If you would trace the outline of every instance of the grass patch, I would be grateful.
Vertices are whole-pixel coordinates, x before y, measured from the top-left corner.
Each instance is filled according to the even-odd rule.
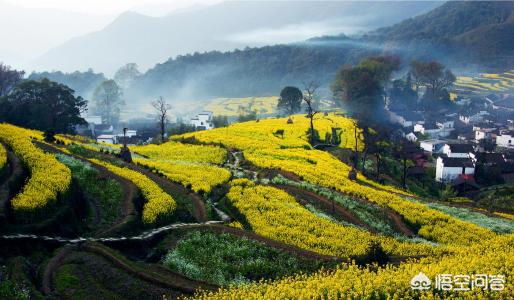
[[[287,253],[266,246],[259,242],[225,233],[220,234],[209,231],[201,232],[196,231],[191,233],[177,243],[176,247],[164,257],[163,264],[174,271],[193,279],[214,283],[220,285],[243,284],[266,278],[276,278],[300,272],[312,272],[320,268],[323,263],[320,262],[297,258]]]
[[[117,221],[121,216],[122,212],[121,210],[123,193],[121,185],[116,180],[104,177],[98,170],[94,168],[88,163],[63,154],[57,154],[57,159],[70,168],[72,172],[72,176],[76,179],[87,201],[92,204],[96,203],[100,212],[100,221],[94,228],[100,228],[111,225]],[[95,215],[91,214],[90,213],[88,221],[92,221]]]
[[[466,221],[491,230],[498,233],[503,233],[508,234],[514,232],[514,222],[512,221],[500,218],[490,217],[481,213],[472,211],[472,210],[466,208],[450,207],[442,204],[434,203],[429,203],[428,206],[435,209],[439,210],[445,213],[461,220]]]

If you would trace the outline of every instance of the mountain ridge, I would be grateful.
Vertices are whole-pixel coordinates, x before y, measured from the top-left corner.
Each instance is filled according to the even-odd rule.
[[[151,17],[131,12],[123,14],[100,31],[74,38],[48,52],[33,62],[32,67],[37,70],[59,70],[69,72],[77,70],[85,70],[91,67],[98,71],[111,74],[118,68],[128,62],[135,62],[144,68],[152,67],[156,63],[178,55],[215,50],[222,51],[229,51],[234,49],[300,41],[313,36],[327,34],[334,34],[347,27],[353,31],[366,31],[370,29],[392,24],[406,17],[422,13],[440,4],[440,2],[315,2],[308,1],[290,2],[230,2],[230,1],[194,10],[178,12],[162,17]],[[295,36],[293,40],[284,40],[291,34]],[[365,18],[355,19],[354,15],[366,16]],[[309,37],[309,30],[314,31]],[[404,10],[399,10],[398,5]]]

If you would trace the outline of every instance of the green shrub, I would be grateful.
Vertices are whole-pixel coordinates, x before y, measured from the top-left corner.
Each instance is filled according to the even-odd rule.
[[[321,267],[321,263],[298,258],[276,249],[268,247],[259,242],[225,233],[220,234],[209,231],[202,232],[194,231],[178,242],[175,248],[164,257],[163,264],[174,271],[193,279],[210,282],[221,285],[242,284],[266,278],[276,278],[300,272],[312,272]]]

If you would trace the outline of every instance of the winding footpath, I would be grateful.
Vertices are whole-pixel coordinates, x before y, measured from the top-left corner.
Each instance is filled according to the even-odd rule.
[[[66,244],[74,244],[86,242],[114,242],[137,241],[143,241],[148,240],[159,234],[180,228],[195,227],[218,224],[223,224],[223,221],[209,221],[201,223],[180,223],[167,225],[146,231],[138,235],[114,237],[84,237],[68,238],[57,236],[52,236],[28,234],[0,235],[0,240],[28,240],[51,241]]]

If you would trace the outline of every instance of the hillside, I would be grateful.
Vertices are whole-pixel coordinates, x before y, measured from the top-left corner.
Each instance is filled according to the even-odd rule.
[[[315,149],[308,141],[309,119],[302,115],[294,115],[289,118],[276,118],[232,124],[228,127],[194,132],[172,137],[166,143],[130,146],[133,162],[122,161],[116,154],[122,145],[99,144],[82,136],[56,135],[57,143],[44,142],[43,132],[4,124],[0,124],[0,193],[0,299],[82,299],[91,294],[97,299],[303,299],[331,298],[386,299],[446,298],[451,299],[511,299],[514,271],[514,214],[499,211],[478,209],[469,203],[455,206],[448,203],[414,196],[393,186],[379,184],[358,173],[356,181],[348,178],[351,167],[329,152]],[[334,148],[363,150],[362,136],[353,134],[354,121],[335,114],[318,114],[314,121],[320,137],[340,129],[342,138]],[[471,285],[473,281],[462,281],[464,292],[456,280],[444,294],[434,285],[423,291],[412,289],[420,275],[434,283],[441,274],[467,274],[477,282],[486,276],[492,280],[484,287]],[[24,165],[32,172],[15,171]]]
[[[131,12],[124,13],[102,30],[74,38],[48,52],[34,61],[31,66],[38,70],[59,70],[69,72],[91,68],[109,74],[126,63],[134,62],[145,68],[151,67],[156,63],[181,54],[214,50],[227,51],[239,48],[261,46],[279,43],[287,43],[304,40],[317,35],[336,34],[340,32],[351,33],[361,32],[393,24],[406,18],[425,12],[440,4],[437,2],[350,2],[278,1],[271,2],[245,1],[229,1],[214,5],[183,12],[173,13],[163,17],[151,17]]]
[[[481,71],[511,68],[514,54],[514,33],[513,2],[448,2],[428,13],[402,22],[396,25],[376,30],[360,37],[349,37],[342,35],[313,38],[301,43],[254,48],[223,53],[217,52],[180,56],[157,65],[141,77],[130,92],[140,99],[162,95],[179,100],[207,97],[241,97],[259,95],[274,95],[285,85],[300,85],[304,81],[316,80],[327,87],[337,69],[343,64],[353,64],[364,56],[385,53],[400,55],[405,63],[413,59],[437,59],[455,69],[467,69],[474,68]]]
[[[514,55],[514,2],[510,1],[450,1],[426,14],[406,20],[396,25],[374,31],[362,39],[366,40],[385,43],[385,50],[401,50],[411,56],[419,56],[423,55],[442,59],[451,55],[450,61],[456,58],[459,63],[472,62],[479,62],[491,67],[502,67],[504,63],[513,61]]]

